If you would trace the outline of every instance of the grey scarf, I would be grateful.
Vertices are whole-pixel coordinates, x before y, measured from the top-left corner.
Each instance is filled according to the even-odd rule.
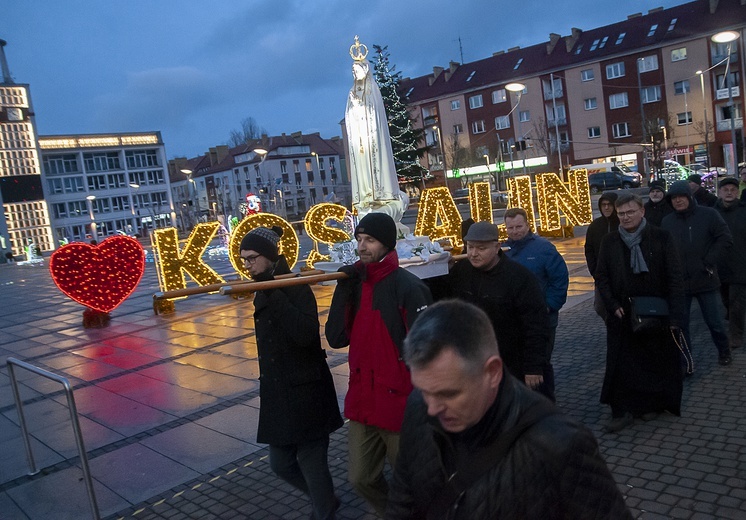
[[[640,243],[642,238],[642,232],[646,226],[646,219],[643,218],[639,226],[635,232],[628,232],[620,226],[618,229],[621,239],[630,250],[631,256],[631,266],[633,274],[638,274],[642,272],[648,272],[649,270],[647,266],[642,252],[640,247]]]

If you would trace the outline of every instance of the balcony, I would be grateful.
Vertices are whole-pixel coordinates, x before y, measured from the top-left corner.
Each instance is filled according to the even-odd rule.
[[[716,100],[722,100],[729,99],[729,90],[730,89],[726,88],[716,90]],[[735,86],[730,88],[733,99],[739,97],[740,93],[740,86]]]
[[[730,124],[731,122],[729,118],[725,120],[717,121],[717,131],[729,131],[731,127]],[[743,118],[736,118],[734,121],[734,128],[743,128]]]
[[[570,143],[569,143],[564,142],[560,144],[560,150],[562,153],[566,153],[570,151]],[[550,145],[551,153],[557,153],[557,147],[555,142],[551,142]]]
[[[559,99],[563,97],[563,88],[555,88],[554,91],[554,96],[551,89],[548,89],[544,90],[544,99],[545,101],[549,101],[553,99]]]
[[[562,117],[560,118],[547,120],[547,126],[552,128],[556,126],[565,126],[567,123],[566,117]]]

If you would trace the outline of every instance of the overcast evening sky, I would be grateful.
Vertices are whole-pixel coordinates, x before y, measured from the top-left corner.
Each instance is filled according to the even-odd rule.
[[[5,50],[14,82],[29,84],[40,135],[146,131],[161,130],[168,157],[201,155],[210,147],[227,142],[231,130],[238,128],[242,119],[251,116],[271,134],[320,132],[326,138],[342,134],[339,127],[351,82],[351,61],[348,52],[356,34],[372,50],[373,44],[388,46],[391,61],[405,78],[431,74],[433,65],[447,67],[450,60],[467,62],[483,59],[500,50],[546,42],[551,31],[568,36],[572,27],[590,29],[624,20],[630,14],[686,3],[680,0],[519,0],[371,0],[364,2],[333,0],[30,0],[8,0],[0,4],[0,38],[8,42]]]

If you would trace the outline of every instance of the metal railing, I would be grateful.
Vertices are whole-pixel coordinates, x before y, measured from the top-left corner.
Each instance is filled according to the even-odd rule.
[[[30,469],[29,475],[34,475],[38,473],[34,459],[28,431],[23,410],[23,405],[21,400],[15,373],[15,366],[22,368],[38,375],[57,382],[63,385],[66,394],[72,425],[81,462],[81,467],[86,485],[89,500],[94,520],[99,520],[100,516],[85,448],[71,384],[67,378],[9,356],[6,361],[13,393],[18,412],[20,426],[24,442],[28,464]]]

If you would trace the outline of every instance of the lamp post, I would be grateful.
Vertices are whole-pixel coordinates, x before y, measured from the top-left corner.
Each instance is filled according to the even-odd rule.
[[[505,85],[505,89],[509,91],[517,94],[517,98],[515,106],[511,110],[506,117],[509,117],[511,113],[515,111],[520,104],[522,98],[522,94],[526,87],[524,84],[515,82]],[[522,151],[523,174],[526,175],[526,158],[525,143],[521,145]],[[519,116],[518,121],[518,133],[520,136],[520,141],[523,141],[522,127],[522,123]]]
[[[89,213],[89,217],[91,221],[90,227],[91,231],[92,240],[98,242],[97,226],[95,221],[93,209],[93,200],[97,199],[95,195],[88,195],[86,198],[88,205]]]
[[[260,157],[260,161],[258,165],[258,173],[262,180],[262,184],[266,185],[266,197],[267,207],[269,207],[269,203],[274,198],[270,196],[271,184],[267,178],[266,183],[262,172],[262,165],[268,155],[268,151],[266,149],[259,147],[253,149],[254,154]],[[276,201],[275,203],[275,211],[276,209]]]
[[[644,58],[637,58],[636,64],[637,72],[638,92],[640,107],[642,134],[642,142],[647,144],[647,128],[643,101],[642,96],[641,71],[641,64]],[[645,150],[643,148],[643,177],[647,177],[648,163]]]
[[[489,155],[487,154],[483,154],[483,158],[485,159],[487,169],[487,173],[489,177],[492,177],[490,173],[489,164]],[[497,169],[497,165],[496,163],[496,167]]]
[[[705,145],[706,149],[706,165],[709,170],[711,162],[710,162],[709,139],[708,134],[709,134],[707,114],[707,106],[704,83],[704,71],[699,70],[695,73],[700,76],[700,82],[702,94],[703,104],[704,128]]]
[[[728,167],[728,174],[734,176],[737,174],[737,168],[738,162],[736,141],[735,132],[735,106],[733,101],[732,90],[733,88],[729,79],[732,48],[732,43],[739,38],[740,34],[735,31],[723,31],[712,36],[711,40],[716,43],[727,43],[727,60],[726,67],[721,86],[721,89],[727,86],[728,90],[728,94],[730,117],[730,127],[731,137],[732,157]]]

